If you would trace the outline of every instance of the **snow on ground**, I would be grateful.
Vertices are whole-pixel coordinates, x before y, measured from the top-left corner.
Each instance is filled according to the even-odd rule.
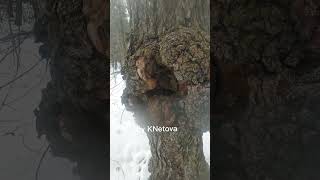
[[[35,116],[33,112],[38,106],[41,100],[41,91],[47,84],[50,79],[49,69],[46,70],[47,61],[42,61],[33,69],[17,80],[10,86],[0,89],[0,103],[4,102],[5,97],[7,106],[0,107],[0,180],[34,180],[38,163],[48,143],[44,137],[38,139],[37,134]],[[72,169],[75,165],[70,160],[55,157],[49,152],[45,157],[43,162],[39,171],[39,180],[43,179],[48,180],[79,180],[80,178],[72,173]],[[25,40],[21,47],[21,56],[20,66],[18,74],[19,75],[26,71],[36,64],[39,60],[38,49],[41,44],[35,44],[31,38]],[[12,80],[14,76],[17,64],[13,57],[12,53],[0,63],[0,86]],[[6,50],[11,44],[0,43],[0,59],[2,58]],[[0,38],[7,36],[8,32],[4,31],[0,28]],[[14,130],[15,135],[3,135]]]
[[[210,165],[210,132],[207,132],[203,134],[203,150],[205,158],[208,164]]]
[[[136,125],[132,113],[125,110],[125,107],[121,103],[121,97],[123,90],[125,87],[125,83],[122,79],[121,75],[117,74],[116,76],[111,75],[110,78],[110,117],[111,121],[110,125],[111,129],[110,138],[110,144],[111,148],[110,153],[110,164],[111,180],[145,180],[149,177],[148,166],[148,162],[151,156],[150,148],[147,137],[143,129]]]
[[[134,120],[133,113],[126,111],[124,105],[121,104],[121,96],[125,87],[125,83],[120,74],[110,74],[110,121],[111,132],[110,133],[110,170],[111,174],[110,179],[113,180],[147,180],[150,174],[148,171],[148,162],[151,156],[150,148],[147,136],[143,129],[136,124]],[[210,133],[208,132],[203,134],[203,149],[205,156],[206,160],[210,165]],[[111,68],[111,73],[113,72]]]

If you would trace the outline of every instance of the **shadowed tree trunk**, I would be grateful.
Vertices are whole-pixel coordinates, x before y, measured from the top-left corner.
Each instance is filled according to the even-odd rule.
[[[37,21],[34,28],[35,36],[35,40],[43,43],[38,52],[48,59],[50,67],[51,80],[43,91],[41,103],[35,113],[37,117],[37,129],[39,136],[45,135],[50,144],[50,148],[53,155],[65,157],[73,161],[77,162],[76,172],[78,172],[82,179],[89,180],[103,180],[108,179],[107,174],[107,161],[108,157],[107,150],[107,119],[109,118],[108,111],[109,106],[107,76],[108,71],[107,64],[109,58],[108,47],[108,14],[109,8],[108,1],[104,0],[48,0],[41,1],[42,5],[37,4],[41,17],[37,17]]]
[[[215,62],[217,73],[217,91],[212,112],[214,131],[213,141],[214,145],[213,153],[214,175],[214,180],[315,180],[320,178],[320,157],[319,153],[320,147],[319,139],[320,81],[319,71],[320,67],[320,24],[319,1],[313,0],[285,0],[277,1],[239,0],[235,1],[215,0],[211,4],[212,52],[211,56]]]
[[[122,68],[122,73],[126,82],[126,88],[123,93],[122,100],[127,109],[134,112],[137,124],[144,128],[148,136],[152,155],[148,168],[151,173],[150,180],[168,179],[173,180],[209,180],[209,167],[203,155],[202,133],[209,130],[210,60],[209,31],[209,1],[205,0],[196,1],[170,0],[127,0],[131,29],[127,60]],[[177,132],[163,132],[149,131],[151,126],[166,127],[177,127]]]

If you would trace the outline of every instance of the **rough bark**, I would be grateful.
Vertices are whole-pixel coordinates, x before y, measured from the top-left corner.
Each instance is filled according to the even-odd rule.
[[[126,88],[123,93],[122,100],[127,109],[134,112],[138,125],[145,129],[149,139],[152,155],[148,168],[151,173],[150,180],[168,179],[173,180],[203,180],[209,178],[209,167],[205,161],[202,149],[202,133],[208,130],[209,124],[210,74],[210,51],[208,29],[209,6],[205,6],[210,1],[184,1],[180,0],[174,1],[151,1],[128,1],[132,29],[128,53],[128,57],[121,71],[126,82]],[[147,131],[148,126],[178,127],[178,132],[151,132]]]
[[[275,1],[241,0],[236,1],[216,0],[211,3],[212,52],[211,56],[215,62],[215,69],[217,76],[217,93],[215,97],[212,114],[214,130],[213,142],[214,146],[213,152],[214,180],[282,180],[286,179],[301,180],[306,179],[310,180],[319,179],[319,140],[319,111],[320,103],[319,84],[320,30],[319,1],[309,0],[304,1],[300,0],[291,1],[287,0]]]
[[[44,2],[44,9],[41,9],[42,17],[37,18],[38,22],[35,26],[35,36],[38,41],[43,42],[42,47],[48,48],[49,55],[48,56],[51,76],[51,80],[48,84],[47,88],[43,90],[42,101],[37,110],[35,110],[37,126],[39,136],[45,135],[50,144],[51,151],[54,155],[68,158],[73,161],[77,161],[77,166],[76,170],[83,179],[107,179],[107,138],[107,124],[109,103],[108,98],[108,87],[106,76],[108,70],[107,63],[109,56],[107,51],[108,45],[107,27],[109,6],[106,1],[89,1],[84,2],[80,0],[48,0]]]

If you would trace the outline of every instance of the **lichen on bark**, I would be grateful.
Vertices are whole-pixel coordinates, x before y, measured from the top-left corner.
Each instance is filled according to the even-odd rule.
[[[151,148],[152,156],[149,164],[150,180],[167,179],[187,179],[192,180],[199,179],[204,180],[209,178],[209,167],[204,158],[202,147],[202,133],[209,130],[210,124],[209,119],[210,97],[210,70],[209,43],[208,34],[202,30],[185,27],[179,27],[156,37],[152,36],[142,40],[137,48],[129,48],[128,57],[122,70],[123,77],[126,82],[126,87],[123,93],[122,100],[127,109],[134,112],[137,124],[144,128],[147,134]],[[154,126],[177,127],[178,132],[147,132],[147,126]],[[156,82],[153,86],[147,85],[151,82]],[[140,62],[144,62],[142,66]]]
[[[128,56],[121,71],[126,82],[126,87],[123,93],[122,100],[127,109],[134,112],[136,123],[146,130],[150,145],[152,156],[149,164],[150,180],[166,179],[181,180],[209,179],[209,167],[204,158],[202,140],[202,133],[208,131],[209,121],[210,57],[209,32],[208,34],[209,20],[209,1],[205,0],[199,1],[159,1],[152,0],[148,1],[128,1],[131,29]],[[148,132],[146,126],[173,126],[178,128],[178,132]]]

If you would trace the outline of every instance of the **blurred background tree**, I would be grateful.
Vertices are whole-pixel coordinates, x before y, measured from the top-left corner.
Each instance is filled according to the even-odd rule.
[[[129,18],[126,6],[126,1],[124,0],[111,0],[110,3],[110,45],[111,43],[110,50],[110,63],[111,67],[115,70],[119,68],[118,65],[122,66],[126,57],[128,43],[129,23]]]

